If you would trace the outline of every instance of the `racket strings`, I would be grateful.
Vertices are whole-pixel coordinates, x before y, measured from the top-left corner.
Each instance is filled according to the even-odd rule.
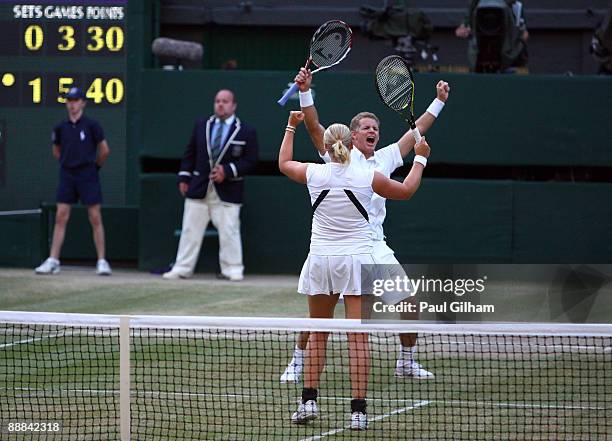
[[[381,61],[378,66],[376,72],[376,82],[378,93],[387,106],[397,111],[402,110],[412,105],[413,100],[414,84],[411,72],[402,59],[398,57],[388,57]]]
[[[311,44],[311,58],[313,63],[318,67],[329,67],[340,62],[350,51],[352,43],[352,32],[346,23],[335,21],[324,24],[314,35]]]

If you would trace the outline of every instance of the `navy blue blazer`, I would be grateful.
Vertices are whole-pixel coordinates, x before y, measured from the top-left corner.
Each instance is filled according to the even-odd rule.
[[[222,141],[223,145],[222,150],[217,161],[213,163],[211,152],[211,132],[215,119],[214,115],[206,119],[200,119],[196,121],[191,138],[186,148],[181,164],[179,175],[179,182],[184,182],[190,185],[185,197],[196,199],[205,198],[209,185],[214,185],[220,199],[226,202],[235,203],[242,203],[243,197],[244,176],[253,171],[258,161],[258,145],[256,131],[236,117],[227,134],[227,138]],[[209,174],[215,165],[223,165],[225,172],[225,179],[220,185],[209,180]]]

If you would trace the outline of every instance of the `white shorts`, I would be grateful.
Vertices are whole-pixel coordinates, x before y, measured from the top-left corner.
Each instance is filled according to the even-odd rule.
[[[376,264],[389,265],[389,266],[382,269],[378,268],[376,276],[378,278],[394,280],[398,277],[404,279],[407,275],[396,258],[392,249],[388,246],[384,240],[379,241],[375,241],[373,248],[372,255]],[[414,292],[414,286],[411,291],[387,291],[381,296],[381,300],[386,304],[390,305],[394,305],[410,297],[412,292]],[[383,273],[379,272],[384,269]]]
[[[299,293],[308,295],[327,294],[356,295],[361,295],[361,274],[362,270],[361,265],[371,264],[375,263],[371,254],[348,255],[336,256],[325,256],[309,254],[303,266],[300,276],[298,288]]]

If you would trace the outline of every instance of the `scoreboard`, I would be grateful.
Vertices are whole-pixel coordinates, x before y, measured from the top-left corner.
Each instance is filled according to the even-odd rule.
[[[87,102],[86,114],[100,121],[112,152],[108,162],[108,173],[101,175],[106,203],[123,203],[125,176],[127,69],[127,39],[128,0],[67,1],[61,0],[26,3],[0,0],[0,210],[32,208],[43,202],[53,202],[59,166],[52,157],[50,135],[54,125],[66,118],[64,94],[72,87],[77,86],[86,92]]]

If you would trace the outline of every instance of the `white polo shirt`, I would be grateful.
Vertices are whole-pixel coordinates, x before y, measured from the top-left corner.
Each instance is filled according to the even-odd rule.
[[[393,171],[403,165],[403,159],[401,155],[399,146],[396,142],[385,147],[375,151],[372,157],[366,159],[362,152],[355,148],[351,149],[351,167],[356,166],[364,168],[368,171],[377,171],[389,178]],[[386,199],[373,192],[371,203],[366,207],[368,211],[370,225],[373,230],[375,242],[384,240],[383,224],[386,216]],[[329,163],[331,160],[327,152],[325,155],[321,156],[325,163]]]

